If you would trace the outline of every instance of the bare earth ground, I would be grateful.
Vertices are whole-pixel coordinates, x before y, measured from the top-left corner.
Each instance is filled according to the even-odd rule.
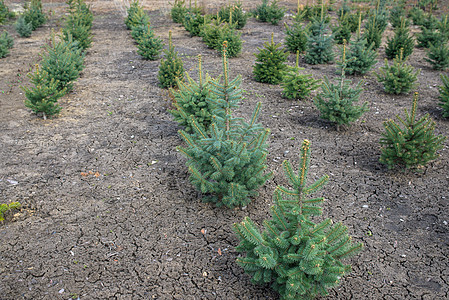
[[[182,142],[176,133],[179,128],[167,111],[167,92],[157,87],[158,62],[141,60],[119,12],[112,7],[108,12],[94,8],[93,43],[86,56],[86,67],[73,92],[61,99],[62,113],[56,118],[45,121],[35,116],[23,105],[24,97],[19,86],[28,83],[25,75],[38,58],[52,28],[59,29],[65,5],[46,5],[55,12],[49,22],[27,39],[18,37],[10,24],[3,27],[15,36],[15,46],[8,57],[0,60],[0,202],[19,201],[24,207],[0,226],[0,299],[227,299],[278,299],[268,286],[254,286],[236,263],[238,240],[232,231],[232,224],[247,215],[260,224],[267,216],[275,184],[286,184],[279,164],[284,158],[298,163],[299,146],[305,137],[312,142],[311,176],[317,178],[329,173],[330,182],[323,191],[326,198],[325,216],[345,223],[354,239],[365,243],[365,250],[351,260],[353,271],[338,288],[331,290],[328,299],[449,299],[448,203],[449,169],[448,140],[437,161],[430,163],[421,173],[389,171],[379,163],[380,147],[378,142],[383,131],[382,122],[410,107],[412,96],[393,96],[385,94],[372,73],[367,76],[362,100],[369,102],[370,111],[346,131],[336,132],[329,123],[321,120],[311,101],[298,102],[281,99],[281,87],[257,83],[252,78],[253,55],[273,31],[276,42],[283,42],[283,27],[259,23],[251,18],[243,31],[244,47],[241,56],[230,60],[231,77],[242,74],[246,98],[237,114],[248,118],[256,103],[261,100],[264,105],[260,121],[272,131],[269,150],[269,168],[275,171],[274,177],[245,210],[231,210],[202,203],[189,182],[184,160],[174,148]],[[204,68],[214,76],[220,74],[221,59],[217,52],[206,48],[199,38],[190,38],[187,32],[159,10],[149,13],[157,34],[167,42],[168,28],[174,31],[174,44],[182,57],[185,69],[196,75],[196,54],[203,54]],[[422,69],[417,90],[420,94],[419,115],[429,113],[436,122],[436,132],[448,135],[449,122],[443,118],[437,104],[439,76],[424,60],[424,51],[416,49],[410,60],[411,65]],[[302,65],[318,79],[326,75],[335,78],[335,64],[315,66]],[[383,65],[383,46],[376,69]],[[289,64],[293,65],[294,57],[290,55]]]

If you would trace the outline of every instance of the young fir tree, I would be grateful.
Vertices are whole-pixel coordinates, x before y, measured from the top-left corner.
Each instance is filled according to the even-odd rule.
[[[171,17],[174,23],[183,23],[185,14],[187,10],[185,6],[185,0],[175,0],[173,6],[171,10]]]
[[[13,47],[14,43],[14,41],[7,31],[4,31],[0,36],[0,58],[6,57],[9,53],[9,49],[10,49]]]
[[[27,99],[25,101],[25,106],[29,108],[36,113],[42,113],[45,120],[48,115],[49,116],[59,113],[60,109],[57,103],[58,99],[63,96],[66,92],[65,88],[61,90],[58,89],[58,82],[54,78],[50,78],[48,73],[44,70],[39,70],[39,66],[37,64],[36,69],[34,73],[29,73],[28,76],[32,84],[35,86],[31,88],[25,87],[21,87],[23,90]]]
[[[364,112],[368,111],[367,102],[360,106],[353,105],[359,101],[360,94],[363,90],[362,86],[364,81],[360,81],[354,88],[350,87],[352,82],[345,77],[346,61],[345,46],[344,44],[341,63],[341,76],[339,81],[336,85],[330,82],[327,76],[324,77],[324,81],[321,87],[323,92],[317,95],[314,101],[316,107],[320,110],[321,118],[335,123],[337,127],[337,131],[339,131],[341,125],[343,125],[351,123],[358,119]]]
[[[92,21],[93,15],[86,15],[82,12],[76,11],[70,14],[67,18],[64,26],[62,30],[63,35],[62,36],[63,40],[68,40],[69,35],[75,40],[79,42],[79,46],[84,50],[90,47],[92,41],[91,34]]]
[[[417,120],[416,115],[418,97],[418,93],[415,93],[412,106],[411,113],[405,109],[405,119],[397,115],[398,124],[393,120],[389,120],[384,122],[385,131],[382,135],[380,142],[381,146],[382,144],[380,162],[386,164],[390,169],[396,166],[408,168],[415,168],[425,166],[429,161],[434,160],[438,157],[437,151],[443,148],[443,142],[446,138],[442,136],[438,136],[434,134],[435,122],[431,120],[428,114]]]
[[[15,24],[15,28],[18,34],[22,37],[30,37],[32,33],[32,26],[31,22],[27,24],[24,17],[19,17]]]
[[[202,27],[204,26],[205,20],[205,16],[199,13],[189,11],[185,13],[184,20],[183,24],[185,29],[189,32],[191,37],[200,35]]]
[[[399,55],[400,51],[402,51],[403,60],[413,53],[414,45],[414,40],[411,34],[409,28],[405,24],[405,18],[402,18],[400,27],[396,28],[394,38],[388,39],[386,49],[385,48],[386,56],[390,59],[392,59]]]
[[[431,44],[429,49],[427,52],[427,57],[425,58],[424,59],[431,64],[433,69],[438,70],[444,70],[448,68],[449,66],[449,47],[447,43],[439,43],[441,44],[435,46]]]
[[[48,73],[49,79],[56,79],[58,90],[65,90],[69,93],[73,88],[73,82],[78,78],[81,71],[83,69],[84,55],[79,48],[72,47],[70,43],[70,38],[68,42],[63,40],[57,42],[54,33],[52,33],[51,41],[50,45],[46,46],[46,52],[42,56],[41,66],[42,70]]]
[[[361,35],[361,31],[360,27],[361,21],[361,15],[359,15],[359,26],[354,40],[350,42],[349,49],[346,62],[346,73],[350,75],[362,75],[367,73],[377,61],[377,51],[373,50],[374,44],[369,45],[365,37]],[[341,65],[338,66],[341,68]]]
[[[32,29],[33,31],[45,23],[46,19],[46,17],[44,13],[43,12],[42,4],[41,0],[31,0],[31,2],[27,3],[25,7],[26,7],[26,9],[23,15],[24,18],[26,23],[31,23],[32,25]]]
[[[144,12],[143,8],[140,5],[138,0],[134,0],[136,1],[131,2],[130,6],[127,11],[127,16],[125,19],[125,24],[127,27],[127,29],[132,30],[134,26],[148,23],[149,19],[148,15]]]
[[[214,106],[212,102],[207,100],[213,97],[210,92],[211,86],[210,82],[211,78],[206,75],[205,81],[203,78],[201,55],[199,55],[199,66],[198,71],[199,81],[198,83],[187,74],[186,75],[187,83],[179,81],[178,84],[179,90],[175,91],[174,89],[173,92],[175,99],[174,105],[176,109],[169,111],[171,113],[179,124],[184,127],[184,131],[189,134],[195,134],[195,131],[192,125],[192,118],[208,132],[210,125],[212,122],[212,117]]]
[[[4,0],[0,0],[0,24],[3,24],[9,17],[10,19],[10,14],[12,14],[9,10],[8,6],[4,3]]]
[[[390,66],[388,63],[387,59],[385,59],[385,65],[379,71],[376,75],[377,79],[382,83],[386,92],[390,94],[402,94],[410,92],[414,88],[417,77],[420,72],[420,69],[416,70],[410,65],[406,64],[406,61],[402,57],[402,50],[399,55],[393,60],[393,64]]]
[[[449,78],[447,75],[441,74],[440,76],[443,83],[443,85],[439,87],[439,98],[440,102],[439,104],[443,109],[443,117],[448,118],[449,118]]]
[[[333,37],[336,44],[343,44],[345,40],[346,41],[349,41],[351,37],[351,25],[348,20],[346,15],[344,15],[342,10],[341,14],[342,14],[339,19],[339,25],[336,27],[332,29],[333,33]]]
[[[147,60],[156,60],[158,59],[163,48],[163,43],[161,39],[155,35],[154,31],[151,28],[148,22],[147,30],[143,32],[141,36],[136,39],[137,43],[137,47],[138,49],[137,53]]]
[[[283,74],[287,67],[286,63],[288,55],[288,53],[281,49],[282,44],[275,44],[273,38],[273,32],[271,38],[271,43],[265,42],[263,49],[259,48],[258,47],[259,53],[255,54],[256,58],[256,62],[253,68],[253,72],[255,80],[259,82],[273,84],[277,84],[281,82]]]
[[[246,24],[248,16],[248,14],[244,12],[243,8],[242,7],[242,3],[239,1],[231,5],[223,7],[220,9],[218,15],[220,19],[233,25],[235,29],[242,29]]]
[[[160,87],[165,88],[170,88],[177,87],[177,79],[182,80],[184,71],[183,64],[182,60],[178,57],[178,53],[174,49],[172,42],[172,33],[170,29],[169,34],[169,42],[168,49],[164,49],[164,56],[161,60],[158,75],[159,83]]]
[[[310,198],[310,195],[320,190],[328,181],[329,176],[325,175],[312,184],[308,185],[308,172],[310,164],[310,144],[309,140],[304,140],[301,151],[298,171],[297,175],[289,161],[284,161],[282,165],[286,176],[292,188],[277,186],[274,193],[274,204],[271,208],[271,218],[264,221],[265,230],[261,232],[250,218],[246,217],[242,222],[234,224],[234,229],[241,243],[235,249],[240,252],[246,252],[246,257],[237,257],[237,262],[252,278],[252,282],[257,284],[272,283],[272,288],[279,293],[282,299],[313,299],[320,294],[324,296],[328,294],[327,290],[339,284],[342,277],[351,271],[351,266],[343,264],[342,260],[351,256],[362,250],[363,243],[353,244],[347,232],[348,228],[341,223],[333,224],[332,220],[328,219],[315,223],[314,216],[321,216],[324,197]]]
[[[273,25],[277,25],[282,18],[284,17],[285,11],[284,9],[280,8],[277,4],[278,0],[273,0],[271,4],[269,6],[268,4],[268,0],[262,0],[262,1],[261,5],[257,6],[254,12],[254,15],[259,21],[264,22],[268,22],[272,24]]]
[[[307,44],[308,29],[309,27],[305,25],[298,21],[295,21],[293,25],[289,26],[286,22],[285,25],[286,30],[285,43],[286,49],[292,53],[296,53],[298,51],[301,53],[305,52]]]
[[[296,59],[296,63],[295,67],[288,67],[288,70],[284,73],[283,78],[281,85],[283,89],[283,97],[289,99],[297,99],[301,100],[306,98],[309,94],[320,86],[321,82],[320,80],[315,80],[311,74],[302,74],[299,72],[305,69],[299,67],[299,51],[297,51]]]
[[[187,144],[186,147],[177,148],[186,156],[190,174],[190,179],[196,188],[206,195],[202,200],[213,202],[218,206],[224,205],[228,207],[245,206],[250,202],[252,197],[257,195],[256,189],[265,183],[272,174],[263,174],[266,167],[267,149],[266,140],[269,135],[269,130],[256,123],[261,109],[261,103],[258,104],[249,123],[245,122],[242,118],[237,118],[232,115],[232,110],[238,106],[243,97],[240,87],[241,81],[241,75],[232,80],[228,79],[228,66],[226,56],[226,50],[223,49],[223,84],[217,80],[211,81],[211,92],[215,97],[207,98],[215,107],[211,125],[208,131],[192,117],[191,125],[195,131],[195,135],[189,134],[181,130],[180,134]]]
[[[406,16],[406,4],[407,4],[405,0],[400,0],[396,2],[395,2],[390,12],[390,15],[389,19],[391,24],[394,29],[400,27],[403,21],[402,19],[404,19],[405,24],[406,28],[410,26],[410,21]]]
[[[306,50],[305,61],[309,64],[322,64],[332,62],[334,58],[333,45],[333,36],[328,34],[328,25],[325,21],[323,15],[324,5],[322,5],[321,15],[321,19],[315,19],[312,23],[309,30],[308,40]]]

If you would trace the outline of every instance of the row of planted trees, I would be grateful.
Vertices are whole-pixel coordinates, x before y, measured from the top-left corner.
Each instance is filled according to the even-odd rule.
[[[49,45],[46,45],[45,50],[41,55],[41,59],[40,65],[36,64],[34,72],[27,74],[33,86],[29,87],[22,87],[26,95],[25,105],[37,114],[42,114],[43,118],[59,113],[61,109],[57,102],[59,98],[72,91],[74,82],[79,78],[80,74],[84,67],[85,52],[91,43],[91,31],[93,16],[88,5],[82,0],[76,0],[72,1],[68,1],[70,12],[65,20],[61,35],[56,35],[52,32]]]
[[[229,78],[226,40],[223,49],[223,72],[218,80],[203,74],[200,55],[198,81],[182,73],[182,63],[173,47],[170,31],[169,46],[159,68],[160,85],[164,87],[177,86],[172,91],[175,98],[172,114],[184,129],[178,132],[186,144],[177,148],[186,157],[191,182],[203,195],[203,200],[232,208],[247,205],[257,194],[257,189],[271,177],[272,173],[267,171],[266,160],[268,152],[266,143],[270,131],[256,121],[261,112],[261,103],[257,104],[249,122],[234,116],[233,110],[239,106],[242,99],[241,77]],[[256,283],[272,283],[273,288],[285,299],[295,299],[312,298],[319,294],[326,295],[328,289],[339,283],[340,277],[349,271],[350,266],[342,264],[341,260],[359,251],[363,245],[351,243],[346,227],[341,224],[333,225],[330,219],[314,224],[312,216],[321,214],[322,198],[308,198],[311,194],[322,188],[328,179],[327,175],[311,185],[307,185],[307,175],[310,159],[310,142],[306,140],[302,145],[297,174],[289,162],[285,161],[283,167],[292,188],[277,187],[274,194],[274,204],[271,210],[273,217],[265,222],[265,230],[261,232],[249,218],[234,226],[241,242],[237,250],[248,254],[237,261]],[[392,167],[399,165],[411,168],[420,166],[437,157],[436,151],[442,147],[444,137],[433,135],[434,124],[427,115],[419,119],[416,114],[418,95],[414,99],[411,111],[406,111],[405,119],[398,117],[399,125],[393,121],[385,122],[386,132],[381,140],[382,148],[381,161]],[[271,83],[281,83],[284,87],[284,96],[306,96],[319,85],[319,81],[300,73],[298,62],[298,52],[296,67],[285,66],[287,55],[271,38],[271,43],[265,43],[265,47],[256,56],[254,75],[256,80]],[[354,89],[345,76],[350,60],[346,58],[346,47],[344,45],[340,64],[341,76],[335,85],[325,78],[321,92],[314,101],[324,117],[338,124],[346,124],[358,118],[366,109],[367,105],[355,106],[362,89],[360,82]],[[164,85],[168,77],[171,84]]]

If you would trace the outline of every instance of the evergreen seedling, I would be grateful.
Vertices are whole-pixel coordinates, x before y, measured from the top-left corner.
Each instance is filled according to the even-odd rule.
[[[400,55],[395,58],[392,65],[389,65],[387,60],[385,58],[385,65],[379,71],[376,75],[377,79],[382,83],[386,92],[390,94],[402,94],[410,92],[414,88],[417,77],[421,70],[416,70],[410,65],[406,64],[406,62],[402,57],[402,52],[400,52]]]
[[[211,78],[207,76],[205,81],[203,79],[201,59],[201,55],[199,55],[199,83],[195,82],[187,73],[186,75],[187,83],[179,81],[178,84],[179,90],[177,91],[173,90],[175,101],[174,105],[176,109],[170,111],[171,113],[179,124],[184,127],[184,132],[191,134],[195,134],[195,131],[192,125],[192,118],[208,132],[211,123],[214,106],[212,102],[208,100],[212,97],[210,90],[211,88],[210,82]]]
[[[205,17],[199,13],[189,12],[187,12],[184,17],[184,22],[183,24],[185,28],[190,34],[190,36],[199,36],[201,32],[201,30],[204,25],[205,21]]]
[[[314,20],[310,28],[306,50],[305,61],[309,64],[322,64],[332,62],[334,58],[333,45],[333,36],[328,34],[328,26],[323,17],[323,7],[322,5],[321,20]]]
[[[385,51],[386,51],[386,56],[390,59],[394,58],[399,55],[400,51],[402,51],[403,60],[413,53],[414,45],[414,40],[410,33],[409,27],[406,27],[404,18],[402,18],[401,25],[400,27],[396,28],[394,37],[392,39],[388,39],[387,44]]]
[[[405,108],[405,119],[399,116],[395,116],[399,123],[397,123],[393,120],[384,121],[385,132],[380,141],[381,146],[382,144],[380,162],[386,164],[390,169],[396,166],[404,167],[408,169],[424,166],[430,161],[435,160],[438,156],[437,151],[443,148],[443,142],[446,138],[442,136],[438,136],[434,134],[435,122],[431,120],[428,114],[417,120],[416,115],[418,97],[418,93],[415,93],[411,110],[409,113]]]
[[[172,33],[173,32],[169,31],[169,42],[168,49],[164,50],[164,58],[161,59],[158,75],[159,83],[160,87],[165,88],[172,88],[177,86],[177,80],[182,80],[184,71],[183,64],[182,60],[178,57],[178,53],[174,49],[172,42]]]
[[[288,55],[288,53],[281,49],[282,44],[275,44],[273,38],[273,32],[271,38],[271,43],[265,42],[263,49],[259,48],[258,47],[259,53],[255,54],[256,58],[256,62],[253,68],[253,72],[255,80],[259,82],[273,84],[277,84],[281,82],[283,74],[287,67],[286,63]]]
[[[32,25],[32,29],[33,31],[45,23],[46,19],[44,12],[43,14],[42,4],[41,0],[31,0],[31,2],[26,4],[26,9],[23,15],[24,19],[25,19],[25,23],[31,23]]]
[[[146,14],[143,9],[140,5],[138,0],[134,0],[136,1],[131,2],[130,6],[127,11],[127,16],[125,19],[125,24],[129,30],[132,30],[134,26],[143,24],[145,25],[149,22],[149,18]]]
[[[390,12],[390,22],[393,28],[395,29],[401,26],[402,22],[406,23],[405,24],[405,28],[410,26],[410,20],[406,18],[406,1],[404,0],[400,0],[395,3],[391,11]]]
[[[264,22],[268,22],[272,24],[273,25],[277,25],[282,18],[284,17],[285,11],[277,5],[277,0],[273,0],[271,4],[269,6],[268,4],[268,0],[262,0],[262,1],[261,5],[257,6],[254,12],[254,15],[259,21]]]
[[[242,29],[246,24],[248,16],[243,10],[242,5],[240,1],[228,6],[226,6],[221,8],[218,14],[219,18],[224,21],[232,24],[235,28],[236,29]]]
[[[147,60],[156,60],[158,59],[163,48],[163,43],[160,38],[155,36],[154,31],[150,28],[150,24],[147,24],[147,30],[141,36],[137,38],[137,46],[138,50],[137,53]]]
[[[340,18],[339,26],[336,27],[332,29],[335,43],[339,44],[343,44],[344,41],[346,41],[350,40],[351,36],[351,25],[348,21],[346,16],[342,15]]]
[[[25,106],[29,108],[36,113],[42,113],[45,120],[48,115],[49,116],[59,113],[60,109],[57,103],[58,99],[66,93],[66,89],[64,88],[61,90],[58,89],[58,81],[53,78],[50,78],[48,73],[44,70],[39,70],[39,66],[36,64],[36,69],[34,73],[29,73],[28,76],[32,84],[35,86],[31,88],[25,87],[21,87],[25,93],[26,98],[25,102]]]
[[[8,204],[4,203],[1,203],[0,206],[0,221],[4,221],[5,220],[4,215],[7,212],[15,209],[19,209],[21,205],[20,204],[19,202],[12,202]]]
[[[265,183],[271,174],[265,175],[267,151],[266,139],[269,135],[269,130],[256,123],[261,109],[261,103],[258,104],[249,123],[245,122],[242,118],[235,118],[232,114],[232,110],[238,106],[243,97],[240,87],[241,81],[241,75],[232,80],[228,79],[228,66],[226,56],[226,50],[223,49],[223,83],[217,80],[211,81],[211,92],[214,98],[207,98],[215,107],[213,112],[212,123],[209,128],[209,132],[198,122],[192,117],[191,125],[195,131],[195,135],[189,134],[181,130],[180,135],[186,143],[186,147],[177,147],[188,160],[187,164],[189,168],[190,179],[194,186],[204,194],[203,200],[213,202],[218,206],[224,205],[228,207],[245,206],[250,202],[252,197],[257,195],[256,189]]]
[[[0,24],[3,24],[10,16],[10,12],[8,7],[4,2],[4,0],[0,0]]]
[[[73,82],[78,78],[81,71],[83,69],[84,55],[78,47],[73,47],[70,36],[68,36],[68,41],[64,41],[64,40],[57,42],[53,33],[52,35],[50,45],[46,46],[46,52],[42,56],[41,66],[42,70],[48,73],[49,79],[54,79],[57,85],[57,89],[61,91],[65,90],[69,93],[73,88]]]
[[[171,17],[173,21],[173,22],[182,24],[184,20],[185,14],[187,10],[185,6],[185,0],[175,0],[175,1],[171,10]]]
[[[64,40],[68,40],[70,35],[74,41],[78,41],[79,47],[84,50],[90,47],[92,41],[91,36],[91,31],[93,16],[91,12],[73,11],[67,18],[65,24],[62,31]]]
[[[430,45],[439,45],[439,44],[447,42],[447,37],[443,36],[440,31],[436,29],[428,29],[423,27],[421,33],[417,33],[417,47],[420,48],[430,48]]]
[[[367,41],[368,45],[373,45],[373,49],[375,50],[379,48],[380,47],[383,31],[381,31],[379,27],[376,25],[375,20],[371,19],[371,23],[367,23],[363,36]],[[370,20],[367,21],[370,22]]]
[[[439,87],[439,100],[440,100],[439,104],[443,109],[443,117],[449,118],[449,78],[447,75],[441,74],[440,76],[443,83],[443,85]]]
[[[374,44],[369,45],[365,37],[360,34],[361,15],[359,17],[359,27],[357,31],[356,38],[352,41],[350,41],[349,50],[347,56],[345,73],[352,75],[362,75],[367,73],[377,61],[377,51],[373,50]],[[343,66],[339,65],[339,69]]]
[[[284,73],[283,78],[281,85],[283,89],[283,97],[289,99],[297,99],[301,100],[306,98],[313,91],[320,86],[321,81],[313,78],[311,74],[300,74],[300,70],[301,71],[305,69],[299,67],[299,50],[296,57],[296,67],[289,67],[287,71]]]
[[[342,277],[350,272],[352,266],[343,264],[342,260],[355,254],[363,248],[363,244],[353,244],[345,226],[341,223],[334,224],[330,218],[315,224],[314,216],[322,215],[324,197],[310,198],[310,195],[320,190],[328,181],[328,175],[322,177],[312,184],[308,185],[308,172],[310,164],[310,144],[309,140],[304,140],[301,150],[298,175],[288,161],[284,161],[282,165],[286,176],[292,188],[277,186],[274,193],[274,205],[270,208],[271,218],[264,221],[265,230],[261,232],[250,218],[246,217],[242,222],[234,224],[234,229],[241,243],[235,248],[239,252],[246,252],[246,257],[238,257],[237,262],[252,278],[252,282],[257,284],[272,283],[272,288],[279,293],[282,299],[313,299],[320,294],[324,296],[328,294],[327,290],[339,284]]]
[[[306,49],[307,43],[308,27],[297,21],[291,26],[289,26],[285,23],[286,32],[285,41],[285,45],[288,51],[295,54],[298,50],[302,54]]]
[[[0,36],[0,58],[2,58],[6,57],[9,53],[9,49],[10,49],[13,47],[14,43],[14,41],[7,31],[4,31]]]
[[[448,68],[449,66],[449,48],[447,43],[441,43],[438,45],[434,46],[431,44],[429,49],[427,53],[427,58],[423,58],[431,64],[433,69],[438,70],[444,70]]]
[[[26,23],[25,18],[23,17],[19,17],[15,24],[15,28],[18,34],[22,37],[30,37],[32,33],[32,23]]]
[[[338,131],[341,125],[343,125],[351,123],[358,119],[362,114],[368,110],[366,101],[361,107],[353,104],[358,102],[360,95],[363,90],[362,86],[364,81],[360,81],[355,87],[351,87],[352,82],[345,77],[346,62],[345,51],[345,46],[344,44],[341,65],[341,76],[339,81],[336,85],[330,82],[327,76],[324,77],[324,81],[321,87],[322,88],[322,92],[316,96],[314,103],[319,110],[320,110],[321,118],[335,123]]]

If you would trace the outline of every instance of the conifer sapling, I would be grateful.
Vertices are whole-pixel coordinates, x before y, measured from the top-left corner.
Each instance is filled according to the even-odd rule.
[[[248,216],[242,222],[234,224],[234,229],[241,243],[235,249],[240,252],[247,252],[246,257],[238,257],[237,262],[252,278],[252,282],[257,284],[272,283],[272,288],[278,292],[282,299],[312,299],[320,294],[324,296],[328,294],[327,290],[339,284],[342,277],[350,272],[352,266],[343,264],[342,260],[355,254],[363,248],[363,243],[353,244],[345,226],[341,223],[334,224],[330,218],[317,223],[312,217],[322,215],[323,197],[310,198],[310,195],[320,190],[328,181],[327,174],[308,186],[307,178],[310,161],[310,144],[309,140],[304,140],[301,149],[299,166],[297,175],[289,162],[285,160],[282,165],[286,176],[292,188],[277,186],[274,193],[274,204],[271,208],[271,218],[264,221],[265,229],[262,233]]]
[[[32,23],[26,23],[25,18],[23,17],[19,17],[15,24],[15,28],[18,34],[22,37],[30,37],[32,33]]]
[[[434,132],[435,126],[435,122],[431,120],[429,113],[417,120],[416,116],[417,110],[418,93],[415,93],[411,110],[409,113],[405,108],[405,119],[398,116],[395,117],[400,122],[398,123],[391,119],[384,122],[385,131],[382,135],[380,142],[381,146],[382,144],[380,162],[386,164],[390,169],[399,166],[407,168],[416,168],[424,166],[430,161],[435,160],[438,156],[437,151],[443,148],[443,142],[446,138],[441,135],[437,136]]]
[[[308,26],[306,26],[299,21],[295,21],[295,23],[291,26],[285,23],[286,32],[285,41],[285,45],[288,51],[292,53],[296,53],[298,51],[302,53],[306,50],[308,30]]]
[[[178,53],[174,49],[172,42],[172,33],[170,29],[169,34],[169,42],[168,49],[165,49],[164,52],[165,56],[161,60],[158,75],[159,83],[160,87],[165,88],[171,88],[177,86],[177,79],[182,80],[184,71],[183,64],[182,60],[178,57]]]
[[[443,85],[439,87],[439,98],[440,102],[439,104],[443,109],[443,117],[449,118],[449,78],[447,75],[441,74],[440,77],[443,83]]]
[[[305,99],[313,91],[320,86],[321,81],[313,78],[311,74],[300,74],[300,70],[301,71],[305,69],[299,67],[299,51],[297,51],[296,60],[296,67],[288,67],[288,70],[284,73],[283,78],[281,85],[283,88],[283,97],[290,99]]]
[[[386,56],[390,59],[392,59],[399,55],[400,51],[402,51],[403,60],[413,53],[414,45],[414,40],[411,34],[409,29],[406,25],[404,16],[401,19],[401,25],[395,29],[395,33],[394,38],[388,39],[386,49],[385,48]]]
[[[433,69],[438,70],[444,70],[448,68],[449,66],[449,47],[446,41],[441,43],[435,46],[431,44],[430,43],[430,47],[427,52],[427,57],[423,58],[431,64]]]
[[[223,84],[218,80],[210,80],[211,92],[214,97],[207,98],[215,108],[213,112],[212,123],[209,128],[209,133],[193,116],[190,123],[196,133],[193,135],[181,130],[180,135],[186,143],[186,147],[178,147],[179,151],[187,158],[191,181],[196,188],[204,194],[203,200],[212,202],[219,206],[224,205],[228,207],[245,206],[250,202],[252,197],[257,195],[256,189],[265,183],[271,174],[263,174],[266,167],[267,149],[266,140],[269,135],[269,130],[256,123],[261,109],[261,103],[259,103],[253,113],[251,120],[247,123],[241,118],[237,118],[232,115],[232,110],[238,106],[243,97],[240,87],[241,81],[241,75],[232,80],[228,79],[228,66],[226,56],[226,43],[224,43],[223,56]]]
[[[353,88],[350,80],[346,79],[345,75],[346,63],[345,50],[346,46],[344,43],[341,64],[341,76],[339,81],[336,85],[330,82],[327,76],[324,77],[324,81],[321,87],[323,92],[317,95],[314,102],[321,114],[321,118],[328,120],[336,124],[338,132],[341,125],[348,124],[358,119],[362,114],[368,110],[366,101],[362,106],[355,106],[354,103],[358,102],[360,95],[363,90],[362,85],[364,81],[361,81]]]
[[[259,48],[258,47],[259,53],[255,54],[256,58],[256,62],[253,68],[253,72],[255,80],[259,82],[273,84],[277,84],[281,82],[283,74],[287,67],[286,63],[288,55],[288,53],[281,49],[282,44],[274,44],[273,33],[272,32],[271,39],[271,43],[265,42],[263,49]]]
[[[154,31],[150,28],[150,23],[148,23],[146,31],[143,31],[141,36],[136,39],[137,43],[137,47],[138,49],[137,53],[147,60],[157,60],[163,48],[163,43],[161,39],[155,35]]]
[[[324,18],[324,4],[322,4],[321,9],[321,18],[313,21],[310,27],[309,32],[305,58],[306,63],[311,64],[322,64],[331,62],[334,58],[333,45],[333,38],[331,34],[328,34],[328,25]]]

